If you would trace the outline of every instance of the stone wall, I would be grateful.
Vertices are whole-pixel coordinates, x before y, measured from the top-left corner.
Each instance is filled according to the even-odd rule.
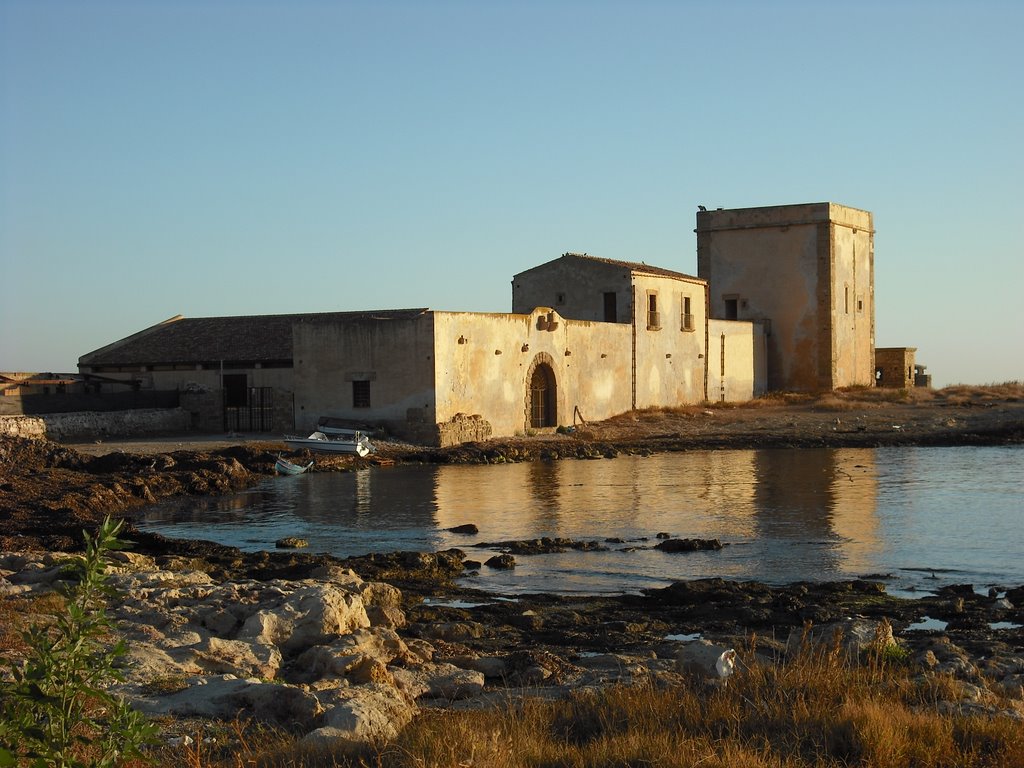
[[[187,413],[191,427],[196,430],[207,432],[220,432],[224,430],[224,413],[221,389],[193,391],[182,392],[180,397],[181,407]]]
[[[915,356],[916,348],[904,347],[892,347],[888,348],[875,348],[876,385],[882,387],[902,389],[912,388],[915,384]]]
[[[437,424],[437,444],[443,447],[468,442],[476,442],[489,439],[492,435],[492,425],[478,414],[469,415],[458,413],[450,420],[443,423]]]
[[[181,433],[189,430],[190,420],[188,412],[180,408],[170,409],[152,409],[104,412],[86,412],[51,414],[36,416],[0,416],[0,435],[58,440],[107,436],[133,436],[150,434]]]

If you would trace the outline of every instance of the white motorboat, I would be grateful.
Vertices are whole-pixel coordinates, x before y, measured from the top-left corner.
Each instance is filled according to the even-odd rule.
[[[357,431],[349,435],[341,435],[337,437],[330,437],[319,431],[315,431],[305,438],[297,436],[286,436],[284,440],[285,444],[292,448],[328,453],[353,453],[363,458],[373,452],[374,448],[365,435]]]

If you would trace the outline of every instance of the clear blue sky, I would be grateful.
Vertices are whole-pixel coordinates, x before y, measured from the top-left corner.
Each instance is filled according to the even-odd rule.
[[[830,201],[874,212],[877,346],[915,346],[937,385],[1024,379],[1024,44],[1024,4],[1015,0],[818,2],[388,1],[379,2],[0,0],[0,370],[74,371],[78,356],[170,317],[425,307],[442,310],[510,311],[512,275],[572,250],[696,273],[696,205],[735,207]]]

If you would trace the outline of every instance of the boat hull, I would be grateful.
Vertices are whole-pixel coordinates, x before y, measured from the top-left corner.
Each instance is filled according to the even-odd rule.
[[[317,432],[305,438],[288,436],[284,440],[285,444],[294,449],[303,449],[322,453],[345,454],[352,454],[364,457],[368,455],[373,451],[373,447],[363,435],[357,434],[352,438],[330,439],[322,433]]]
[[[313,466],[312,460],[306,466],[294,464],[280,457],[278,457],[275,463],[275,468],[278,473],[286,475],[297,475],[305,473]]]

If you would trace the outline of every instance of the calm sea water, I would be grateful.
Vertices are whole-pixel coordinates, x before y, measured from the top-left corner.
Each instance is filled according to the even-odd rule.
[[[249,550],[271,549],[285,535],[308,539],[311,551],[346,556],[401,550],[433,551],[459,546],[472,559],[485,560],[493,553],[473,547],[474,543],[553,536],[587,540],[621,538],[627,544],[608,544],[610,551],[518,557],[513,571],[483,570],[465,583],[497,592],[624,593],[686,579],[714,576],[779,583],[885,575],[891,592],[934,589],[941,584],[970,582],[979,587],[1024,585],[1024,446],[998,447],[705,451],[591,461],[574,460],[490,466],[410,466],[273,478],[248,491],[225,497],[161,504],[145,511],[139,527],[174,537],[207,539]],[[659,531],[678,537],[718,538],[728,547],[713,553],[668,554],[652,549]],[[444,531],[467,522],[477,524],[480,534],[466,537]]]

